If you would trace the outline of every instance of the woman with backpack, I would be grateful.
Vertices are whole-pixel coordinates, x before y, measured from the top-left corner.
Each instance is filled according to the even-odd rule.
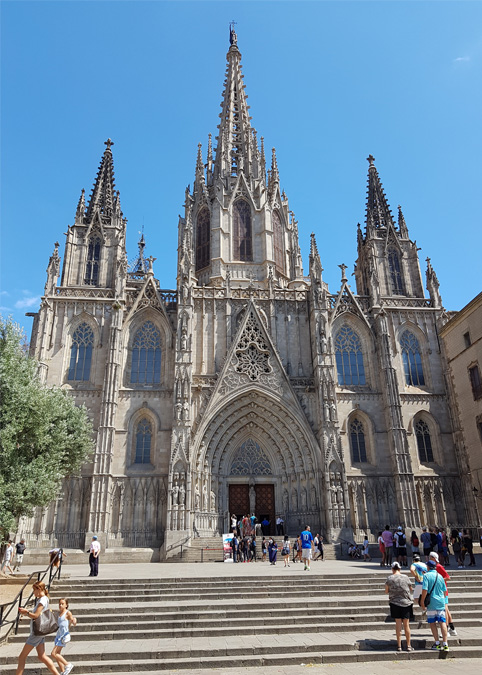
[[[462,548],[461,539],[457,530],[453,529],[451,533],[451,542],[454,555],[456,559],[459,570],[464,568],[463,562],[461,556],[461,552]]]
[[[419,547],[420,545],[419,539],[416,532],[412,531],[410,539],[411,546],[412,552],[412,559],[414,555],[419,555],[420,553]]]

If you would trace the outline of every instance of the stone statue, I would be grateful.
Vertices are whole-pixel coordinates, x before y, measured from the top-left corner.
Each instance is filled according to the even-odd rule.
[[[304,511],[308,510],[307,509],[307,492],[305,487],[303,487],[301,491],[301,509]]]
[[[256,499],[256,494],[254,485],[250,485],[249,492],[249,503],[250,513],[254,513],[255,511]]]
[[[181,351],[185,351],[187,348],[187,330],[185,326],[183,326],[181,335],[180,342]]]
[[[203,510],[208,510],[208,503],[207,488],[206,484],[204,484],[203,489]]]
[[[176,411],[176,417],[177,421],[179,421],[181,420],[182,410],[183,406],[181,405],[183,404],[178,401],[175,405]]]
[[[172,506],[174,506],[178,504],[178,500],[179,488],[176,480],[173,486],[171,491],[172,499]]]
[[[292,491],[292,509],[293,511],[297,511],[298,509],[298,494],[296,488],[293,488]]]
[[[283,504],[283,508],[285,515],[288,511],[288,506],[289,498],[287,489],[285,488],[283,492],[282,502]]]
[[[182,481],[179,487],[179,494],[178,501],[179,505],[184,506],[185,504],[185,500],[186,490],[183,482]]]
[[[195,490],[195,509],[197,512],[200,508],[200,494],[199,487],[200,486],[196,485]]]
[[[211,511],[215,511],[216,509],[216,496],[213,490],[212,489],[210,493],[211,503]]]
[[[343,505],[344,501],[344,497],[343,490],[341,483],[342,482],[338,482],[337,487],[336,485],[337,502],[339,505]]]
[[[330,406],[330,417],[331,421],[336,421],[336,406],[334,401],[331,401]]]
[[[189,418],[189,405],[187,401],[185,401],[182,407],[182,416],[184,420],[188,420]]]
[[[320,349],[322,354],[326,353],[327,349],[327,340],[325,332],[324,333],[324,329],[321,334],[320,341]]]

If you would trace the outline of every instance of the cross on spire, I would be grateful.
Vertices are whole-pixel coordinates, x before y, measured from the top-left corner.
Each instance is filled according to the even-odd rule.
[[[114,142],[109,138],[103,143],[108,147],[106,148],[110,150],[111,146],[115,145],[114,144]]]
[[[346,273],[345,272],[347,268],[348,267],[344,264],[338,265],[341,270],[342,270],[342,282],[345,281],[347,281]]]
[[[375,159],[372,154],[370,154],[367,159],[368,163],[369,161],[370,166],[373,166]]]

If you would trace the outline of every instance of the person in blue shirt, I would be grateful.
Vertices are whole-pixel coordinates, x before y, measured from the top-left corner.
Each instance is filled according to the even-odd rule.
[[[313,537],[310,530],[310,526],[307,526],[305,530],[300,535],[302,546],[302,559],[304,563],[304,570],[310,570],[310,562],[312,555]]]
[[[423,575],[421,602],[427,611],[427,621],[431,629],[435,641],[432,650],[438,650],[449,651],[447,640],[447,634],[445,604],[446,586],[443,577],[437,572],[435,568],[437,564],[435,560],[429,559],[427,565],[428,571]],[[440,645],[438,627],[442,634],[443,645]],[[430,601],[427,607],[425,601],[428,592],[430,596]]]

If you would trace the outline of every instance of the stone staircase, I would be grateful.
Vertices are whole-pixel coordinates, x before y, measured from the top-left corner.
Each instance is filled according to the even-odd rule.
[[[201,562],[214,562],[223,561],[223,544],[222,537],[197,537],[192,539],[190,546],[183,547],[183,550],[174,557],[169,558],[169,562],[182,562],[186,563]],[[324,544],[324,556],[325,560],[336,560],[339,556],[339,544]],[[261,547],[262,537],[257,539],[257,559],[260,560],[262,556]],[[280,560],[280,554],[282,537],[273,537],[277,542],[279,547],[278,556],[278,560]],[[290,538],[291,546],[295,538]],[[291,559],[294,553],[291,553]]]
[[[394,624],[388,619],[388,604],[384,590],[385,572],[368,572],[349,575],[320,576],[317,568],[306,574],[296,564],[292,570],[267,576],[247,576],[211,577],[182,579],[110,580],[99,578],[74,581],[62,580],[52,590],[52,607],[56,606],[59,597],[68,597],[72,611],[80,623],[72,631],[72,641],[66,649],[66,656],[75,666],[76,673],[126,673],[134,670],[150,672],[237,666],[298,665],[312,663],[329,663],[432,659],[440,657],[482,658],[482,571],[451,570],[450,603],[459,636],[450,640],[451,651],[447,654],[431,653],[432,636],[426,624],[419,630],[413,625],[412,642],[416,652],[395,654]],[[28,632],[28,622],[23,621],[18,635],[0,650],[0,671],[5,675],[15,673],[16,658]],[[38,662],[32,657],[27,663],[26,673],[40,672]],[[47,649],[53,645],[53,636],[48,636]]]

